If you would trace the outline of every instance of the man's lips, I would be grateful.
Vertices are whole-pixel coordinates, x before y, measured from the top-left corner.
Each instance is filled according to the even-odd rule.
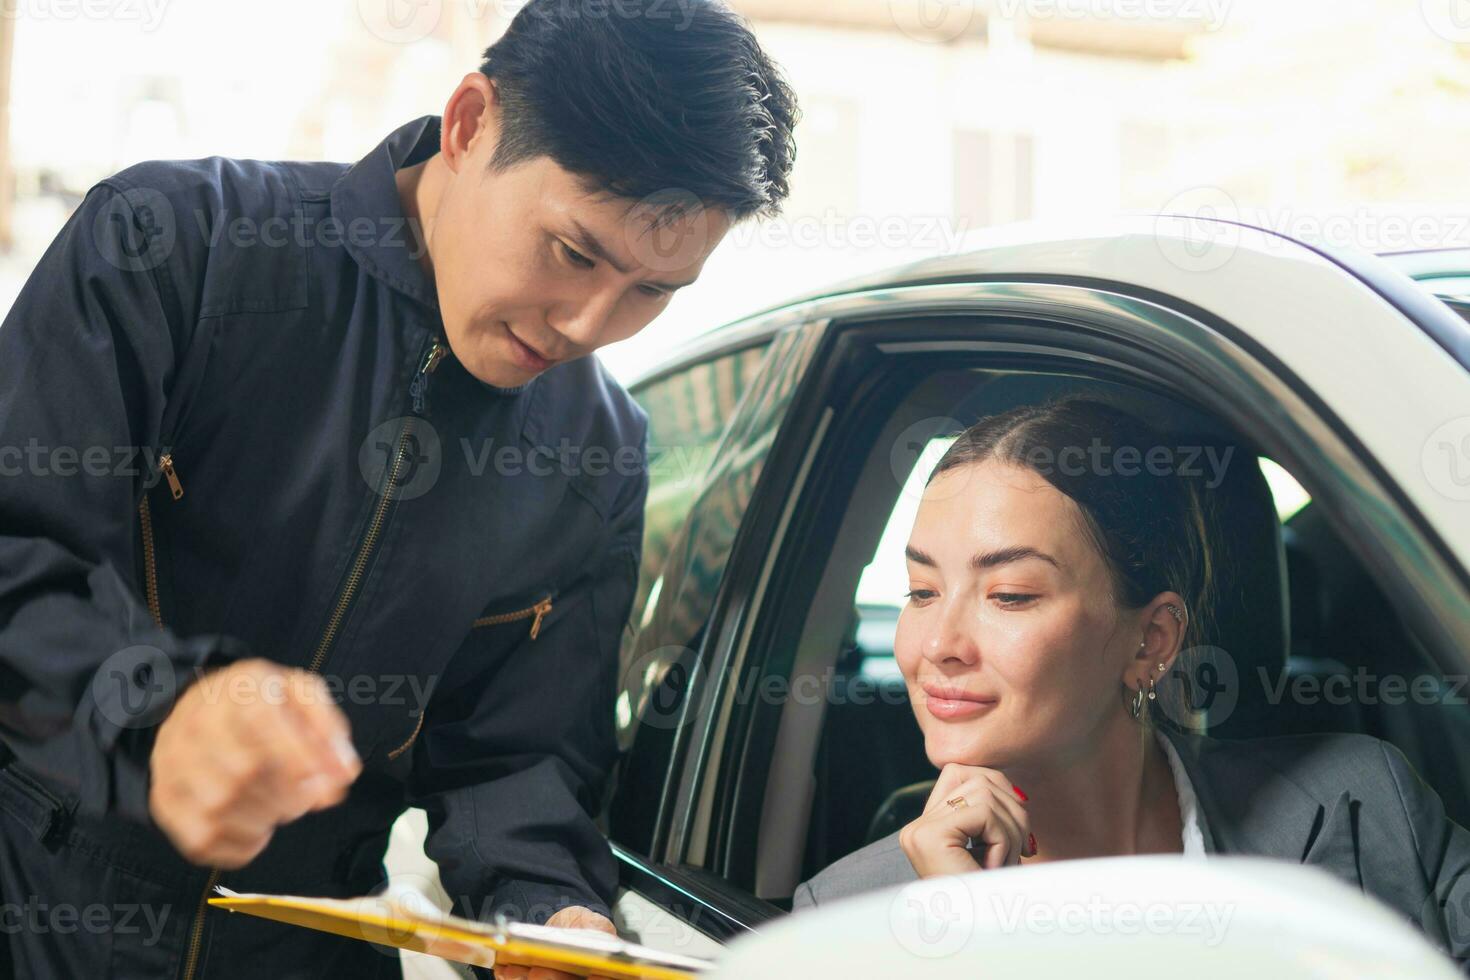
[[[520,350],[526,365],[541,371],[557,362],[557,358],[550,357],[518,336],[506,324],[506,331],[512,342]]]

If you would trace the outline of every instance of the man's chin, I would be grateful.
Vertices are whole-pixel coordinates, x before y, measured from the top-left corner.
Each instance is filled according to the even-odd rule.
[[[483,364],[468,364],[462,363],[467,373],[484,384],[502,388],[512,388],[524,385],[542,372],[530,371],[513,364],[506,363],[497,359],[493,363]]]

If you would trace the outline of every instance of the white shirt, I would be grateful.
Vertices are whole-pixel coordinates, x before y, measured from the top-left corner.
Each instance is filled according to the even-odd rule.
[[[1187,773],[1171,741],[1161,732],[1156,731],[1156,735],[1166,754],[1174,779],[1182,822],[1183,857],[1203,860],[1207,855],[1205,848],[1197,799]]]

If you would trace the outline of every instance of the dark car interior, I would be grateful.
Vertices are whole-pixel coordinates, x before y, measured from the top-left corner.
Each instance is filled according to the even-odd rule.
[[[1283,523],[1253,447],[1217,421],[1184,404],[1140,388],[1082,377],[1022,372],[976,372],[974,392],[945,413],[965,426],[984,415],[1070,393],[1098,393],[1156,423],[1173,444],[1234,447],[1232,461],[1209,496],[1217,527],[1218,591],[1210,645],[1226,650],[1237,674],[1232,705],[1196,700],[1210,735],[1220,738],[1335,731],[1368,733],[1396,744],[1441,796],[1451,817],[1470,826],[1470,794],[1463,774],[1470,771],[1470,692],[1454,690],[1397,615],[1379,586],[1329,525],[1318,504],[1309,503]],[[810,816],[799,877],[804,880],[844,855],[898,829],[921,813],[935,778],[899,675],[865,668],[891,661],[896,607],[853,605],[816,748]],[[1388,674],[1407,680],[1401,697],[1377,682]]]

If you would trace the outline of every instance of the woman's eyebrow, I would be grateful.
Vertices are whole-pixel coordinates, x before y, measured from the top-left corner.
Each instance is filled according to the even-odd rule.
[[[1037,559],[1045,561],[1060,569],[1060,564],[1054,557],[1038,549],[1028,546],[1013,546],[972,556],[970,566],[978,571],[1028,559]],[[920,565],[931,567],[937,567],[935,560],[927,553],[909,544],[905,549],[905,555],[908,560]]]

